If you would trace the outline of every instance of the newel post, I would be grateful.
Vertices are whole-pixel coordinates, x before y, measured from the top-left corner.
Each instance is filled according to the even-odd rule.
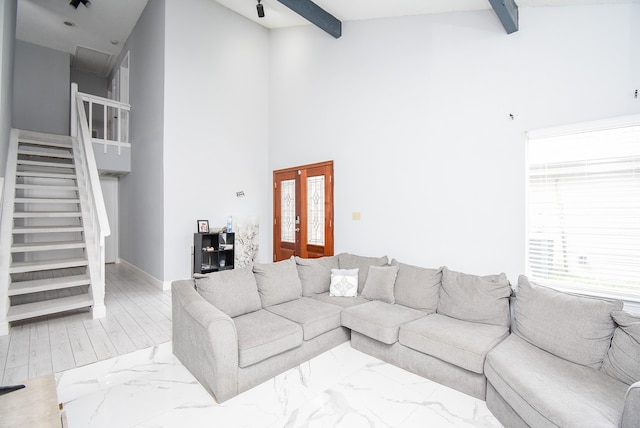
[[[78,114],[77,99],[78,87],[77,83],[71,83],[70,112],[70,137],[77,137],[78,131]]]

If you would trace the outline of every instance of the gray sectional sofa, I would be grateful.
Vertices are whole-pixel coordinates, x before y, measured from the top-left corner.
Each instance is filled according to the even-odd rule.
[[[484,371],[487,378],[487,406],[504,425],[510,427],[640,427],[640,318],[622,311],[622,302],[574,295],[535,285],[524,276],[520,276],[513,304],[513,316],[512,334],[492,350],[486,358]]]
[[[515,298],[505,275],[477,276],[449,270],[421,268],[382,257],[364,257],[345,253],[313,260],[300,258],[204,275],[172,283],[173,315],[173,351],[183,364],[220,403],[350,339],[353,348],[483,400],[504,426],[640,426],[640,331],[640,319],[621,311],[621,303],[579,297],[532,285],[522,276]],[[511,327],[511,306],[515,323]]]

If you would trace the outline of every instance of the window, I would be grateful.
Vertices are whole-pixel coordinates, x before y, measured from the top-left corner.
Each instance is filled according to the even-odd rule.
[[[539,284],[591,294],[609,295],[632,301],[640,301],[640,115],[565,127],[529,132],[527,136],[527,274]]]

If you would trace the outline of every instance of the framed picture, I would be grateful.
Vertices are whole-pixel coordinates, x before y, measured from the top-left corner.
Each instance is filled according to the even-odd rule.
[[[198,232],[201,233],[209,233],[209,225],[208,220],[197,220]]]

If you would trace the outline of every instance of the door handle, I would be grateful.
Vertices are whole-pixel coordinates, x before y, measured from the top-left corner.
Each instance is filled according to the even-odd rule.
[[[297,232],[300,232],[300,228],[298,227],[299,228],[295,228],[296,233]]]

